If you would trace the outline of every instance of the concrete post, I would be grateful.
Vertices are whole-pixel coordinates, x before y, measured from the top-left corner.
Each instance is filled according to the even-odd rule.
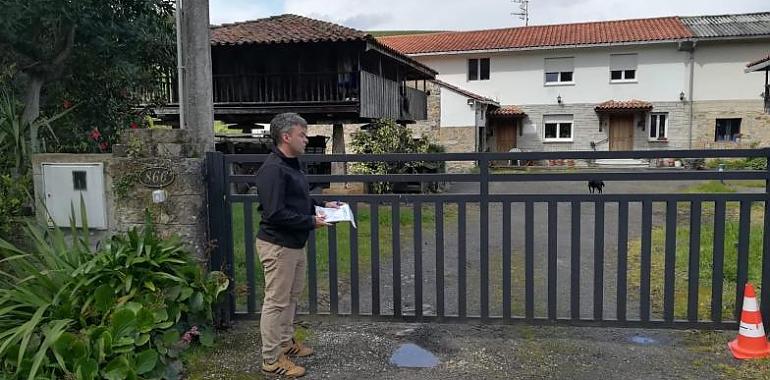
[[[209,0],[188,0],[178,2],[182,9],[181,34],[182,46],[181,50],[184,73],[183,79],[185,91],[181,99],[184,105],[182,108],[185,114],[183,119],[185,123],[181,128],[188,129],[191,136],[201,155],[205,152],[214,151],[212,69],[211,58],[209,12]]]

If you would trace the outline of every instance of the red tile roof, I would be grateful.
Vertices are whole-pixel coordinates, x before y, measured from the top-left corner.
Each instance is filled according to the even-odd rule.
[[[211,28],[211,37],[212,45],[268,44],[276,43],[318,42],[349,41],[373,39],[370,34],[336,24],[291,14],[286,14],[257,20],[220,25]]]
[[[505,105],[501,107],[492,111],[488,112],[488,116],[494,118],[504,118],[523,117],[527,114],[517,106],[513,105]]]
[[[749,63],[745,66],[748,67],[754,66],[765,62],[766,62],[770,61],[770,55],[769,55],[765,57]]]
[[[630,99],[632,100],[620,101],[612,100],[606,101],[595,106],[595,112],[623,112],[627,111],[650,110],[653,108],[652,104],[648,102],[634,99]]]
[[[457,93],[476,100],[481,102],[488,103],[499,104],[494,100],[474,93],[451,84],[442,81],[437,79],[432,81],[440,86],[447,88]]]
[[[462,32],[447,32],[413,35],[380,37],[379,41],[405,54],[411,54],[464,51],[525,48],[555,46],[582,45],[671,40],[689,38],[693,34],[683,24],[678,17],[658,18],[579,23],[522,27]]]

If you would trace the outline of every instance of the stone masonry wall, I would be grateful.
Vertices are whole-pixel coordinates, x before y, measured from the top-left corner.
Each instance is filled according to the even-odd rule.
[[[523,120],[523,134],[517,137],[518,147],[525,150],[538,151],[591,150],[591,142],[596,142],[596,150],[609,150],[609,122],[607,116],[598,114],[594,111],[595,104],[566,104],[564,105],[534,105],[520,106],[528,116]],[[639,125],[641,114],[637,113],[634,119],[634,150],[665,149],[676,149],[687,148],[688,126],[687,109],[683,103],[677,102],[661,102],[653,104],[653,112],[668,112],[668,138],[666,142],[648,141],[649,127],[649,114],[644,113],[644,130]],[[543,142],[543,119],[544,115],[573,115],[573,142]]]
[[[763,147],[770,146],[770,114],[764,113],[762,100],[754,101],[700,101],[693,104],[694,123],[693,128],[693,149],[721,149]],[[742,136],[739,142],[715,142],[716,118],[741,118],[740,132]]]
[[[207,189],[204,172],[204,160],[191,143],[186,130],[144,129],[131,131],[123,136],[121,143],[113,148],[114,156],[107,172],[113,183],[125,183],[125,194],[115,194],[115,189],[111,189],[115,198],[114,213],[114,223],[111,227],[111,231],[124,231],[144,224],[146,210],[150,210],[160,236],[178,235],[199,255],[203,254],[207,244]],[[146,167],[161,166],[171,169],[175,175],[174,182],[163,188],[169,194],[165,202],[158,204],[152,203],[152,188],[145,187],[133,177]]]
[[[204,162],[190,141],[186,130],[143,129],[128,131],[123,137],[121,143],[113,146],[113,154],[42,154],[33,156],[33,170],[36,193],[42,194],[42,163],[100,163],[104,164],[106,213],[108,227],[106,231],[92,231],[95,240],[104,240],[113,234],[145,225],[145,210],[150,210],[156,228],[160,236],[179,235],[192,251],[202,258],[206,249],[207,223],[207,213],[206,184],[203,170]],[[171,169],[175,175],[174,181],[165,187],[168,197],[164,203],[156,204],[152,202],[152,188],[147,188],[139,182],[139,175],[144,168],[161,166]],[[43,223],[46,219],[43,205],[38,204],[38,219]]]

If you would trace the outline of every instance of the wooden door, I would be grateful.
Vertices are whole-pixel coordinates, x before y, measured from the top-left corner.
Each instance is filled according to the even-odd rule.
[[[612,151],[628,151],[633,150],[633,135],[634,131],[633,124],[633,115],[620,115],[618,116],[611,116],[609,126],[609,149]]]
[[[518,120],[506,120],[502,121],[498,121],[495,125],[496,147],[496,152],[508,152],[512,148],[516,147],[517,127]]]

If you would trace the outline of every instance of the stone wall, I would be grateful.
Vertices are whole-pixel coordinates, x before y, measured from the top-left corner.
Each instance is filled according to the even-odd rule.
[[[609,124],[607,116],[598,114],[594,111],[595,104],[566,104],[564,105],[534,105],[520,106],[528,116],[523,120],[523,133],[517,137],[518,147],[525,150],[538,151],[591,150],[591,142],[596,142],[596,150],[609,150]],[[654,102],[653,107],[653,112],[663,112],[668,113],[668,138],[665,142],[653,141],[648,141],[649,127],[649,114],[636,113],[634,120],[634,150],[667,149],[686,149],[688,145],[688,110],[685,104],[681,102]],[[544,115],[573,115],[573,142],[543,142],[543,119]],[[642,121],[644,129],[639,125]]]
[[[152,203],[152,192],[156,189],[146,187],[134,180],[122,196],[115,194],[115,224],[112,231],[123,231],[144,224],[145,210],[150,210],[161,236],[177,234],[197,253],[202,254],[206,246],[207,226],[207,189],[204,172],[204,160],[196,150],[185,130],[144,129],[130,131],[122,137],[121,145],[114,147],[114,156],[107,174],[114,183],[138,173],[146,167],[161,166],[171,169],[175,175],[175,181],[163,188],[168,194],[167,201],[158,204]]]
[[[764,147],[770,146],[770,114],[764,113],[762,100],[754,101],[698,101],[693,104],[693,114],[694,118],[693,129],[693,149],[722,149]],[[716,118],[741,118],[740,132],[742,136],[739,142],[715,142]]]
[[[143,129],[127,131],[121,142],[113,147],[113,154],[41,154],[33,157],[34,174],[36,193],[42,194],[42,182],[41,163],[46,162],[75,163],[103,163],[104,167],[108,230],[102,232],[94,231],[97,239],[144,225],[146,210],[150,211],[160,236],[179,235],[189,247],[202,258],[206,247],[207,225],[207,214],[206,183],[204,173],[204,161],[190,142],[187,130]],[[174,181],[163,188],[168,196],[165,202],[158,204],[152,203],[152,189],[140,184],[139,176],[146,167],[168,167],[175,175]],[[45,222],[43,211],[39,211],[38,219]],[[36,209],[44,210],[44,206]]]

